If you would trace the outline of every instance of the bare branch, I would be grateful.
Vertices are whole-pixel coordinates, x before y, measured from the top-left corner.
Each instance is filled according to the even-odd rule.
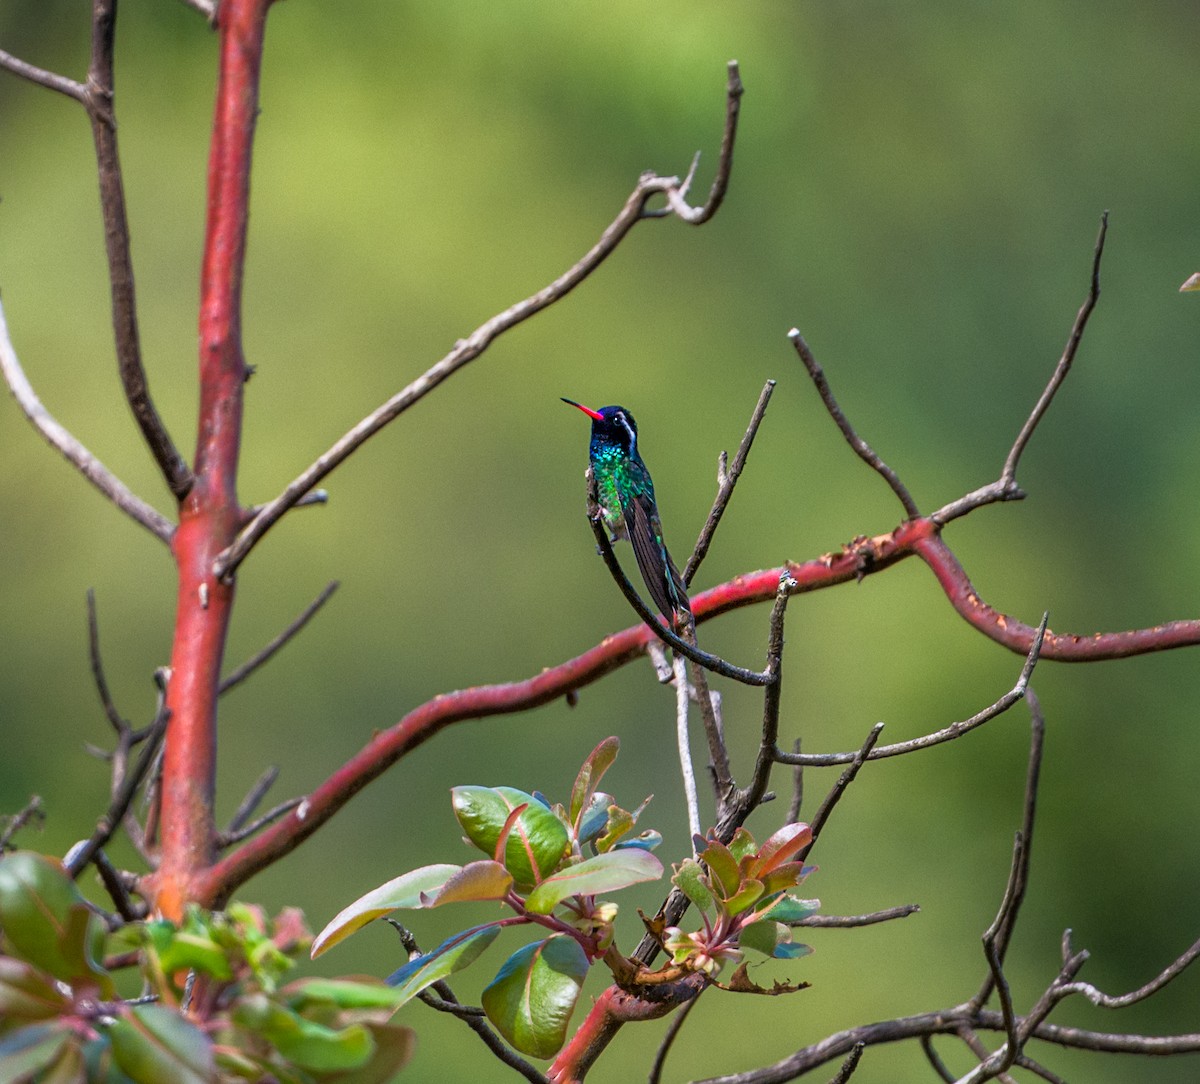
[[[836,402],[823,371],[798,329],[794,328],[788,332],[788,336],[810,375],[828,412],[855,453],[884,479],[901,502],[909,519],[916,519],[920,514],[919,509],[910,494],[893,469],[888,466],[855,431]]]
[[[750,450],[776,385],[776,380],[768,380],[763,388],[732,465],[727,467],[726,452],[721,453],[718,475],[718,492],[711,510],[682,574],[685,585],[690,585],[707,553],[716,529],[732,496],[733,491],[745,465]]]
[[[172,540],[174,527],[168,520],[134,494],[48,412],[35,393],[20,364],[10,338],[2,304],[0,304],[0,368],[11,392],[28,419],[50,445],[58,451],[106,497],[122,511],[166,543]]]
[[[244,680],[276,654],[283,647],[311,620],[340,586],[339,581],[330,582],[304,611],[263,648],[231,673],[219,684],[218,694],[223,694]]]
[[[14,836],[27,825],[33,821],[44,822],[45,814],[40,796],[33,795],[24,807],[16,813],[0,817],[0,821],[6,822],[0,834],[0,856],[9,847]]]
[[[1045,724],[1039,701],[1033,690],[1028,688],[1026,696],[1031,715],[1031,739],[1024,796],[1022,826],[1018,836],[1020,843],[1012,875],[1011,893],[1006,893],[1007,906],[1002,906],[993,928],[988,931],[993,946],[990,950],[985,939],[985,952],[995,954],[995,965],[989,957],[990,974],[973,1000],[976,1006],[984,1005],[992,993],[996,972],[1002,966],[1027,886],[1037,802],[1037,792],[1044,741]]]
[[[802,853],[805,858],[819,836],[832,811],[873,750],[884,727],[884,723],[880,722],[874,725],[848,767],[842,773],[817,810],[811,822],[812,840]]]
[[[1006,1038],[1003,1053],[988,1060],[977,1079],[988,1079],[999,1075],[1010,1068],[1021,1048],[1010,988],[1003,971],[1002,956],[996,943],[1001,929],[1010,928],[1021,900],[1023,881],[1023,869],[1027,864],[1024,854],[1024,841],[1019,831],[1015,838],[1009,877],[998,913],[982,937],[983,948],[991,974],[991,984],[998,995]]]
[[[243,528],[235,540],[214,562],[214,573],[221,578],[228,578],[266,531],[312,488],[373,435],[486,350],[495,338],[566,296],[612,253],[637,222],[658,216],[646,210],[647,200],[659,193],[669,195],[680,188],[680,178],[647,173],[641,177],[616,218],[604,231],[598,241],[578,262],[543,289],[494,316],[461,340],[438,362],[353,427],[299,475]],[[727,102],[727,124],[723,160],[732,153],[737,111],[731,103],[743,92],[735,64],[731,65]],[[729,172],[726,164],[721,188],[711,196],[704,215],[689,220],[699,225],[714,213],[720,201]]]
[[[773,679],[769,671],[759,672],[736,666],[687,642],[657,619],[642,600],[622,569],[614,552],[598,508],[590,508],[588,517],[601,554],[613,578],[641,620],[663,641],[676,651],[703,668],[748,685],[761,686],[769,684]],[[594,507],[594,494],[589,493],[589,505]]]
[[[243,799],[230,821],[226,831],[227,835],[235,832],[243,826],[258,806],[278,777],[279,773],[279,766],[273,765],[267,768],[259,777]]]
[[[1193,945],[1148,983],[1125,995],[1115,996],[1105,994],[1091,984],[1082,982],[1065,985],[1061,988],[1064,994],[1080,993],[1095,1005],[1104,1008],[1119,1009],[1145,999],[1164,987],[1180,974],[1200,956],[1200,940]]]
[[[703,206],[694,209],[686,203],[686,196],[695,168],[694,164],[685,184],[677,188],[668,189],[665,193],[669,204],[677,216],[693,225],[699,225],[709,220],[719,208],[726,194],[731,174],[741,96],[744,91],[736,59],[727,63],[727,84],[725,125],[717,169],[708,198]]]
[[[129,890],[129,875],[123,875],[113,867],[103,849],[95,851],[94,860],[101,880],[121,917],[127,922],[139,921],[147,915],[148,909],[145,905],[135,905],[130,897]]]
[[[866,759],[875,760],[905,754],[955,739],[1002,714],[1025,696],[1028,682],[1041,651],[1042,639],[1045,634],[1046,621],[1044,617],[1017,682],[1012,689],[987,708],[966,720],[952,723],[939,731],[903,742],[872,749]],[[775,757],[779,763],[826,767],[853,762],[859,753],[809,754],[792,754],[776,749]]]
[[[1106,210],[1102,216],[1093,256],[1090,287],[1087,297],[1078,311],[1061,358],[1051,378],[1030,415],[1024,424],[1005,462],[1000,481],[1007,486],[1015,486],[1015,475],[1020,458],[1028,442],[1070,369],[1077,351],[1090,316],[1098,300],[1100,292],[1100,268],[1107,231],[1108,215]]]
[[[746,789],[738,795],[737,801],[745,807],[747,816],[762,802],[775,761],[774,753],[777,745],[782,687],[782,655],[784,644],[784,622],[789,597],[797,584],[786,569],[781,575],[770,617],[767,656],[767,672],[773,676],[764,693],[764,706],[759,749],[752,778]]]
[[[132,729],[119,713],[111,697],[104,672],[99,644],[99,638],[94,589],[90,588],[86,592],[87,605],[90,663],[94,681],[107,718],[118,736]]]
[[[689,835],[693,839],[701,833],[702,827],[700,823],[698,795],[690,745],[688,680],[685,659],[676,655],[673,668],[676,700],[676,738],[688,817]]]
[[[171,439],[151,399],[140,346],[130,240],[113,104],[115,82],[113,61],[117,0],[93,0],[92,50],[84,103],[91,121],[95,148],[112,300],[112,319],[119,372],[125,396],[144,438],[173,496],[180,501],[186,496],[195,479]]]
[[[666,1059],[676,1039],[692,1010],[699,1001],[700,993],[689,1000],[675,1013],[661,1042],[656,1053],[648,1078],[647,1084],[660,1084],[661,1079]]]
[[[829,1084],[843,1084],[850,1079],[857,1067],[865,1048],[865,1043],[858,1043],[853,1048],[836,1075],[830,1080]]]
[[[86,103],[87,88],[82,84],[63,76],[37,67],[22,60],[3,50],[0,50],[0,69],[4,69],[32,83],[65,95],[83,104]]]
[[[126,773],[106,812],[100,819],[91,837],[73,847],[63,861],[64,867],[72,877],[77,877],[100,849],[107,844],[113,833],[124,818],[138,788],[149,772],[155,760],[166,731],[169,714],[164,704],[160,704],[158,714],[133,770]]]
[[[215,841],[218,848],[224,848],[249,838],[300,805],[304,799],[300,797],[294,797],[279,804],[246,826],[217,834]]]
[[[848,916],[842,915],[812,914],[787,925],[797,927],[820,928],[855,928],[907,917],[920,911],[920,906],[916,904],[907,904],[865,914]]]

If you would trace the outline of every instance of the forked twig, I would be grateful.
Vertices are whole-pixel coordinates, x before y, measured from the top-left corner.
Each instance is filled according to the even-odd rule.
[[[722,451],[718,473],[718,492],[713,505],[682,574],[685,585],[690,585],[707,553],[716,529],[727,507],[739,478],[743,470],[751,447],[763,418],[776,384],[776,380],[768,380],[764,386],[732,464],[727,464],[727,454]]]
[[[855,453],[884,479],[901,502],[909,518],[916,518],[921,514],[911,495],[894,470],[885,463],[855,431],[842,411],[833,395],[823,370],[797,328],[788,331],[788,336],[807,370],[828,412]]]
[[[1039,658],[1047,620],[1044,616],[1017,681],[1012,689],[987,708],[966,720],[953,723],[935,732],[903,742],[873,748],[866,759],[876,760],[910,753],[955,739],[1002,714],[1025,696],[1030,677]],[[851,763],[858,757],[858,752],[825,754],[789,753],[776,749],[775,760],[784,764],[826,767]]]

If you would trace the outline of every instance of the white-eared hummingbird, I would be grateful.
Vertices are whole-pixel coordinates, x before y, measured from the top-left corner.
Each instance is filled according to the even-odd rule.
[[[650,474],[639,452],[636,422],[627,409],[614,405],[594,410],[564,397],[564,402],[581,410],[592,419],[589,457],[603,519],[615,539],[627,538],[632,544],[636,561],[648,591],[670,626],[690,611],[686,587],[666,547]]]

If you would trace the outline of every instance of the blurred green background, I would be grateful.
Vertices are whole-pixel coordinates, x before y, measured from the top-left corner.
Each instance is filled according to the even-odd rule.
[[[726,59],[739,58],[747,88],[731,195],[709,226],[645,222],[582,289],[508,335],[329,478],[329,507],[295,513],[272,532],[241,571],[228,666],[263,645],[333,577],[343,585],[320,619],[251,682],[222,701],[220,819],[268,763],[283,769],[275,799],[305,792],[380,729],[441,690],[524,677],[586,649],[631,618],[595,555],[582,510],[588,423],[557,400],[625,404],[636,412],[672,548],[682,561],[712,499],[717,452],[735,447],[764,379],[780,381],[766,425],[698,585],[891,529],[901,516],[893,496],[842,444],[784,336],[800,326],[851,419],[929,510],[992,479],[1059,354],[1085,288],[1100,212],[1112,211],[1103,296],[1071,377],[1021,465],[1027,502],[981,510],[946,533],[983,596],[1000,610],[1083,634],[1198,614],[1199,300],[1176,289],[1200,265],[1199,8],[1191,2],[1016,4],[956,0],[711,4],[288,0],[271,12],[253,187],[244,339],[251,364],[240,491],[246,503],[268,499],[333,440],[489,316],[555,278],[593,243],[645,168],[682,173],[698,148],[706,190],[720,137]],[[866,768],[824,835],[806,889],[835,914],[920,902],[919,916],[861,931],[813,931],[814,956],[778,970],[814,988],[783,1000],[706,995],[668,1063],[670,1080],[749,1069],[850,1025],[949,1005],[971,996],[986,969],[978,939],[998,907],[1020,813],[1029,713],[1021,706],[963,741]],[[1009,962],[1015,1000],[1027,1009],[1056,971],[1063,928],[1094,956],[1081,976],[1116,994],[1142,984],[1200,935],[1198,654],[1185,651],[1095,666],[1042,665],[1034,675],[1049,727],[1030,891]],[[168,660],[175,594],[168,555],[60,462],[9,402],[1,409],[0,812],[42,794],[49,822],[21,841],[58,853],[88,832],[106,800],[107,772],[82,749],[109,739],[87,666],[84,591],[96,588],[107,675],[123,712],[143,722],[153,710],[152,670]],[[467,860],[447,800],[453,783],[507,784],[563,797],[579,762],[603,735],[619,734],[623,755],[606,783],[627,806],[655,793],[645,822],[663,830],[668,863],[688,848],[672,741],[673,699],[643,662],[538,712],[451,727],[390,771],[292,857],[243,888],[242,899],[302,906],[317,929],[348,900],[418,863]],[[170,502],[119,396],[89,132],[77,105],[3,74],[0,80],[0,287],[17,351],[47,407],[132,487],[167,511]],[[879,577],[795,600],[789,617],[782,733],[812,751],[854,748],[877,719],[894,742],[969,716],[1009,689],[1022,663],[963,624],[924,567],[911,560]],[[181,449],[194,443],[196,303],[216,41],[183,3],[129,1],[120,15],[117,101],[145,348],[153,394]],[[85,0],[0,0],[0,48],[81,79],[87,64]],[[461,1024],[414,1005],[403,1011],[422,1037],[411,1080],[512,1079]],[[1137,1009],[1105,1014],[1076,999],[1054,1016],[1062,1024],[1163,1034],[1199,1030],[1200,972]],[[1073,1081],[1194,1081],[1200,1060],[1111,1059],[1033,1049]],[[321,973],[388,972],[401,958],[391,930],[371,928],[319,962]],[[667,1022],[625,1029],[591,1077],[599,1082],[641,1079]],[[762,658],[765,607],[705,626],[706,645],[746,663]],[[856,1083],[933,1079],[913,1044],[868,1050]],[[736,768],[747,771],[761,709],[757,695],[725,689]],[[456,983],[471,1000],[505,956],[501,945]],[[461,916],[439,911],[412,921],[423,943],[434,945]],[[662,893],[624,893],[624,940]],[[836,775],[812,771],[806,781],[808,816]],[[968,1064],[949,1039],[938,1045],[957,1072]],[[783,810],[774,806],[751,823],[767,833]]]

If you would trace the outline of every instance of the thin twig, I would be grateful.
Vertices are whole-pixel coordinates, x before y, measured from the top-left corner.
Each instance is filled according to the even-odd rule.
[[[100,848],[106,844],[127,813],[137,789],[150,770],[155,761],[164,736],[170,714],[164,704],[160,704],[158,714],[134,768],[126,773],[112,800],[108,809],[98,822],[93,834],[85,841],[73,847],[63,861],[64,868],[73,878],[78,876]]]
[[[709,220],[719,208],[726,194],[731,174],[741,96],[744,91],[736,59],[727,63],[727,77],[726,114],[717,170],[707,200],[703,206],[696,208],[688,206],[685,199],[695,165],[687,179],[687,183],[679,189],[667,189],[666,197],[677,216],[694,225],[699,225]]]
[[[859,915],[838,915],[812,914],[787,925],[798,927],[815,928],[855,928],[907,917],[920,911],[920,906],[916,904],[907,904]]]
[[[280,769],[275,765],[271,765],[263,772],[252,786],[237,808],[226,829],[226,834],[235,832],[243,826],[258,806],[278,777]]]
[[[700,993],[686,1002],[673,1016],[656,1053],[648,1078],[647,1084],[660,1084],[663,1070],[665,1066],[666,1059],[677,1037],[691,1012],[699,1001]]]
[[[516,1071],[532,1084],[549,1084],[548,1080],[538,1069],[511,1050],[490,1027],[483,1016],[472,1013],[457,1013],[453,1013],[471,1028],[498,1059]],[[423,996],[431,990],[448,1006],[461,1006],[460,1002],[448,984],[443,980],[439,980],[417,996],[422,1000],[427,999]],[[406,951],[411,956],[421,956],[421,949],[410,931],[395,919],[385,918],[397,931]],[[434,1004],[441,1011],[453,1011]]]
[[[86,100],[87,88],[82,84],[66,77],[37,67],[18,58],[4,50],[0,50],[0,67],[32,83],[65,95],[83,104]]]
[[[990,931],[998,967],[1003,964],[1027,886],[1036,813],[1038,785],[1044,745],[1045,722],[1038,699],[1031,687],[1026,696],[1031,715],[1031,736],[1023,804],[1023,817],[1019,837],[1022,842],[1019,851],[1019,863],[1012,873],[1015,881],[1009,906],[1001,910],[994,931]],[[995,968],[990,966],[988,975],[972,1002],[978,1007],[986,1003],[994,989]]]
[[[303,802],[305,798],[301,796],[289,799],[279,804],[246,826],[217,834],[216,841],[217,848],[223,848],[245,840],[276,821],[281,817],[297,807]]]
[[[0,856],[9,847],[14,836],[28,824],[33,821],[44,822],[45,816],[41,797],[37,795],[33,795],[24,807],[15,814],[0,817],[0,821],[6,822],[3,829],[0,833]]]
[[[1062,355],[1049,382],[1022,428],[1006,460],[1001,476],[1001,482],[1015,486],[1015,475],[1020,458],[1028,442],[1070,369],[1077,351],[1090,316],[1098,300],[1100,292],[1100,269],[1106,236],[1109,212],[1105,211],[1102,215],[1093,255],[1089,293],[1077,314]]]
[[[194,482],[193,475],[174,444],[150,396],[147,376],[142,360],[128,222],[114,111],[114,50],[117,0],[93,0],[91,56],[84,102],[92,125],[110,282],[112,319],[119,373],[125,397],[149,449],[175,499],[183,500]]]
[[[707,553],[716,529],[732,496],[733,491],[744,468],[750,450],[776,385],[776,380],[768,380],[764,386],[732,464],[728,467],[726,453],[722,451],[718,473],[718,492],[711,510],[682,574],[684,584],[690,586]]]
[[[873,726],[851,762],[843,771],[834,785],[819,806],[811,822],[811,840],[798,856],[801,860],[806,858],[819,837],[833,810],[870,755],[876,744],[885,724],[879,722]]]
[[[737,799],[747,808],[747,815],[762,802],[775,762],[774,752],[777,746],[782,688],[782,658],[784,643],[784,622],[789,598],[797,583],[785,569],[780,578],[769,621],[769,627],[766,671],[772,678],[764,692],[763,719],[758,753],[751,781]]]
[[[697,787],[691,753],[689,731],[689,707],[688,684],[685,659],[681,656],[676,656],[674,666],[676,701],[676,737],[689,823],[689,837],[695,839],[701,832]]]
[[[768,671],[759,672],[736,666],[717,656],[707,653],[688,643],[654,616],[624,573],[615,555],[599,509],[588,515],[601,555],[613,578],[638,616],[658,637],[676,651],[705,669],[748,685],[765,686],[773,679]]]
[[[921,1048],[933,1069],[946,1084],[954,1084],[955,1078],[932,1045],[932,1035],[922,1035],[919,1040]]]
[[[218,690],[220,696],[244,680],[276,654],[283,647],[311,620],[340,586],[339,581],[334,580],[329,583],[304,611],[263,648],[222,680]]]
[[[865,1049],[865,1043],[858,1043],[852,1049],[835,1076],[830,1080],[829,1084],[845,1084],[850,1078],[856,1069]]]
[[[98,620],[96,610],[94,589],[89,587],[86,593],[89,643],[89,658],[94,681],[107,718],[118,736],[131,729],[129,723],[120,715],[111,697],[103,667],[99,644]]]
[[[1090,983],[1082,982],[1068,984],[1061,988],[1065,994],[1079,993],[1086,997],[1094,1005],[1105,1008],[1119,1009],[1145,999],[1164,987],[1180,974],[1200,956],[1200,941],[1196,941],[1193,945],[1149,982],[1125,995],[1116,996],[1105,994]]]
[[[130,897],[127,880],[112,864],[101,847],[95,853],[93,860],[97,868],[101,881],[122,918],[127,922],[134,922],[144,918],[148,910],[145,905],[135,905]]]
[[[842,411],[833,395],[823,370],[797,328],[788,331],[788,336],[807,370],[828,412],[851,447],[859,457],[885,480],[902,504],[909,518],[914,519],[921,514],[911,495],[894,470],[887,465],[855,431]]]
[[[20,364],[10,338],[2,304],[0,304],[0,368],[11,392],[28,419],[50,445],[58,451],[106,497],[121,510],[164,542],[170,544],[175,528],[165,517],[134,494],[79,441],[49,413],[32,388]]]
[[[794,823],[799,820],[804,794],[804,777],[802,764],[796,764],[793,768],[793,777],[792,796],[787,815],[786,823]],[[800,737],[794,739],[793,748],[793,753],[797,754],[801,752],[802,744]]]
[[[619,213],[594,245],[579,261],[547,286],[486,321],[464,339],[459,340],[444,357],[347,432],[289,484],[280,495],[270,502],[242,529],[235,540],[214,562],[214,574],[227,580],[262,536],[303,496],[367,440],[452,375],[479,356],[500,335],[566,296],[607,258],[639,221],[660,216],[646,211],[647,201],[657,194],[668,194],[680,187],[680,178],[644,173]],[[735,62],[729,65],[726,131],[722,149],[722,166],[718,172],[720,187],[715,186],[702,216],[686,219],[698,225],[710,217],[720,203],[728,176],[737,118],[736,99],[743,93]]]
[[[1000,931],[1009,925],[1011,915],[1015,915],[1021,901],[1024,860],[1024,841],[1019,831],[1015,837],[1009,877],[998,913],[982,937],[984,951],[991,973],[992,985],[999,999],[1006,1040],[1002,1053],[990,1059],[985,1072],[992,1077],[1006,1072],[1012,1065],[1020,1049],[1020,1042],[1010,988],[1003,970],[1003,960],[997,946],[997,938]]]
[[[952,723],[941,730],[904,742],[873,748],[866,759],[876,760],[910,753],[955,739],[1004,713],[1014,704],[1025,697],[1029,679],[1039,657],[1047,619],[1043,617],[1019,677],[1012,689],[987,708],[966,720]],[[780,763],[824,767],[853,763],[859,752],[851,752],[827,754],[789,753],[777,749],[775,756]]]

